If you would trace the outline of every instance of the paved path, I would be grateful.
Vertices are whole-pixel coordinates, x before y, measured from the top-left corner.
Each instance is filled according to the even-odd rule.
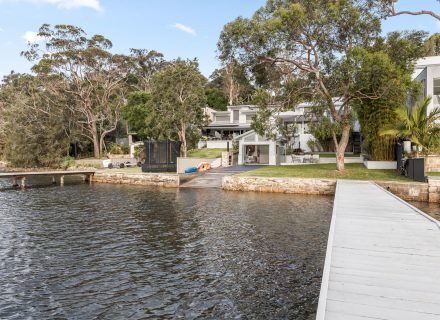
[[[343,181],[339,180],[337,186],[322,284],[317,316],[317,320],[379,319],[406,320],[440,320],[440,229],[438,223],[415,208],[372,183],[364,182]]]
[[[181,188],[222,188],[222,179],[224,176],[233,175],[238,173],[257,169],[263,166],[240,166],[236,165],[238,166],[234,166],[223,168],[219,168],[210,170],[204,174],[199,176],[188,182],[181,185]]]

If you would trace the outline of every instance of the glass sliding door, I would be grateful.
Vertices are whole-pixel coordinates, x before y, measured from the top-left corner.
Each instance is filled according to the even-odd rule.
[[[245,156],[244,163],[247,164],[269,164],[269,145],[246,145],[245,148]]]

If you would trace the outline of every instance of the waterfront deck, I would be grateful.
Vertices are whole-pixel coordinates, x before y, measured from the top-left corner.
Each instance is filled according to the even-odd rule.
[[[337,184],[334,206],[318,309],[316,320],[378,319],[403,320],[407,319],[428,320],[440,319],[440,228],[438,222],[373,183],[367,182],[343,181],[339,180]]]
[[[84,181],[91,181],[91,177],[94,175],[95,171],[93,170],[74,170],[70,171],[51,171],[31,172],[33,171],[25,172],[10,172],[0,173],[0,179],[12,179],[13,183],[13,186],[18,186],[17,180],[20,180],[20,186],[25,189],[26,185],[26,178],[35,177],[48,176],[52,177],[52,181],[55,185],[56,181],[55,177],[59,177],[60,185],[64,185],[64,176],[73,175],[81,175],[84,177]]]

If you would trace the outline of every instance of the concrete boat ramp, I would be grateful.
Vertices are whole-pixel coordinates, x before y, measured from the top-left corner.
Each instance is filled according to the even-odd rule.
[[[227,167],[223,167],[210,170],[203,174],[181,185],[180,184],[180,188],[222,188],[222,180],[224,176],[233,175],[238,173],[258,169],[264,166],[252,165],[245,166],[241,165],[237,165],[235,166]]]
[[[371,182],[340,181],[337,184],[335,199],[317,315],[316,320],[380,319],[399,320],[440,320],[440,229],[437,221]]]

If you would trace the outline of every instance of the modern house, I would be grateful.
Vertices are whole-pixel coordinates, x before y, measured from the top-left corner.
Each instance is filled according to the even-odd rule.
[[[199,148],[219,148],[226,149],[228,144],[232,147],[232,141],[238,136],[248,132],[251,128],[252,117],[257,113],[258,107],[251,105],[240,105],[238,106],[228,106],[226,111],[217,111],[208,107],[205,110],[205,115],[209,118],[210,122],[209,125],[203,128],[202,133],[205,139],[199,143]]]
[[[432,97],[431,105],[428,109],[428,113],[435,107],[440,107],[440,56],[430,56],[418,60],[416,64],[415,69],[413,75],[413,79],[417,80],[421,82],[423,87],[423,92],[422,90],[423,97]]]
[[[216,111],[207,107],[205,113],[211,121],[209,125],[203,128],[204,139],[199,144],[199,148],[226,148],[229,141],[229,146],[232,147],[232,140],[239,142],[239,147],[238,164],[259,164],[274,165],[285,162],[286,146],[278,140],[274,140],[257,134],[251,127],[252,118],[258,111],[258,106],[252,105],[240,105],[236,106],[228,106],[226,111]],[[309,132],[310,117],[306,114],[312,109],[313,105],[309,103],[302,103],[298,105],[294,111],[279,112],[276,116],[282,119],[285,124],[296,124],[297,131],[293,140],[291,147],[295,149],[301,149],[306,152],[311,151],[308,145],[308,140],[315,138]],[[359,135],[359,126],[357,125],[354,131]]]

